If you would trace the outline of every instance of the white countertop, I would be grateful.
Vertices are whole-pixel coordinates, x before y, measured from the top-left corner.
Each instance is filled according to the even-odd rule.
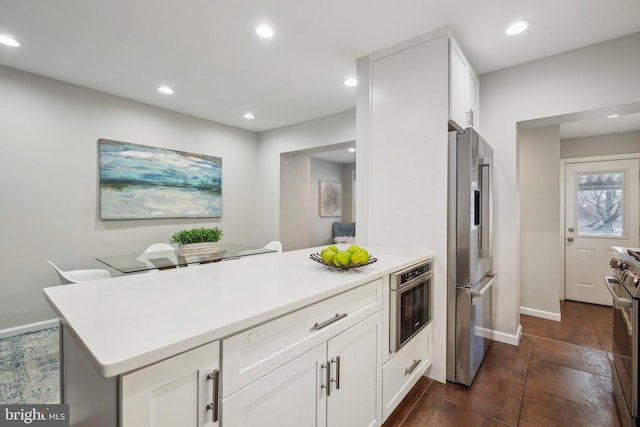
[[[309,255],[321,248],[311,248],[295,251],[258,255],[221,262],[119,277],[106,280],[45,288],[44,293],[47,300],[102,376],[111,377],[134,370],[209,342],[219,339],[351,289],[392,272],[428,258],[431,254],[420,254],[388,249],[367,248],[379,261],[365,267],[343,271],[331,269],[309,259]]]

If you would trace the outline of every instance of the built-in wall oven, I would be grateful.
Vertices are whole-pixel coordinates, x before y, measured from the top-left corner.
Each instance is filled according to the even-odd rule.
[[[431,321],[433,309],[432,303],[433,287],[433,261],[431,259],[393,273],[390,276],[390,352],[396,352]]]
[[[618,257],[611,259],[612,276],[605,277],[605,285],[612,297],[613,314],[612,351],[609,356],[612,369],[612,378],[617,406],[623,426],[640,426],[639,416],[638,369],[639,344],[638,337],[640,297],[640,252],[636,249],[614,247]]]

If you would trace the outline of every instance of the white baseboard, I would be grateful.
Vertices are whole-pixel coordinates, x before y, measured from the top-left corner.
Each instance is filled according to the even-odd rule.
[[[515,334],[510,334],[503,332],[495,330],[491,331],[491,336],[489,336],[492,340],[516,346],[518,346],[522,334],[522,330],[521,325],[518,325],[518,328]]]
[[[520,309],[520,314],[528,315],[530,316],[537,317],[560,322],[561,321],[561,317],[560,313],[556,313],[544,311],[540,310],[521,306]]]
[[[0,330],[0,338],[4,338],[19,335],[24,333],[33,332],[45,329],[59,325],[59,319],[55,318],[50,320],[28,324],[6,329]]]

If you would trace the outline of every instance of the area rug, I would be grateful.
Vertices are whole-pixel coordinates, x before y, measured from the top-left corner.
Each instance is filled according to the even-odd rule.
[[[59,357],[59,330],[57,326],[38,331],[0,339],[0,404],[54,404],[60,402]]]

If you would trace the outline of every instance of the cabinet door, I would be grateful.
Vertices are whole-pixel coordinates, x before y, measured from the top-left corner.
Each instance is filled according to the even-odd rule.
[[[213,427],[219,424],[214,418],[214,409],[209,409],[208,405],[213,402],[217,394],[215,378],[211,378],[210,374],[218,371],[219,365],[219,343],[216,341],[126,375],[122,376],[120,385],[121,397],[121,427]]]
[[[366,426],[381,425],[381,378],[382,368],[381,364],[382,312],[371,316],[332,339],[328,343],[328,357],[331,369],[330,393],[327,399],[327,426],[332,427]]]
[[[301,355],[226,398],[222,400],[222,407],[223,425],[237,427],[243,426],[278,427],[324,427],[326,423],[326,342]]]
[[[450,61],[449,103],[450,111],[450,118],[457,126],[461,131],[466,126],[467,96],[466,92],[467,88],[467,78],[468,78],[466,61],[455,41],[451,38]]]
[[[466,105],[467,117],[466,126],[469,126],[478,129],[479,117],[478,118],[479,100],[479,81],[473,70],[469,67],[467,67],[466,72],[467,77],[466,92]]]

